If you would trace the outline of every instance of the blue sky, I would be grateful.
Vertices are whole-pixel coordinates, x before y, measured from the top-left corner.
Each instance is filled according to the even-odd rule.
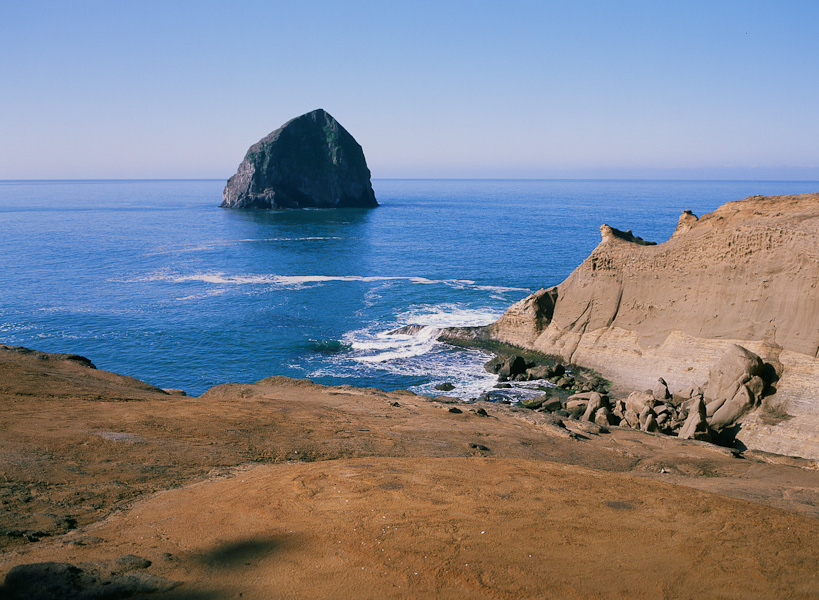
[[[226,178],[234,172],[249,145],[291,118],[320,106],[335,116],[362,144],[374,177],[672,178],[819,179],[819,46],[816,42],[819,1],[564,1],[312,2],[36,1],[0,0],[0,179],[75,178]]]

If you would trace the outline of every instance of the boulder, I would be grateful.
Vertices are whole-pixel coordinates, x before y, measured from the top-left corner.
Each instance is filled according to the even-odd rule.
[[[763,363],[760,357],[741,346],[733,344],[726,352],[714,368],[710,370],[708,382],[704,390],[704,396],[707,403],[717,400],[733,398],[741,386],[748,382],[755,376],[761,377],[763,370]]]
[[[499,380],[511,379],[525,372],[527,368],[525,360],[521,356],[515,355],[503,360],[500,364],[496,373],[498,374]]]
[[[748,410],[754,406],[755,400],[747,385],[742,385],[739,390],[731,400],[726,400],[713,415],[710,419],[709,424],[715,430],[719,431],[724,428],[732,425]]]
[[[641,412],[639,416],[639,424],[641,430],[647,431],[647,427],[646,424],[650,416],[656,426],[656,415],[653,410],[650,406],[646,405]]]
[[[656,405],[656,401],[651,391],[634,391],[626,398],[625,405],[627,410],[631,410],[638,414],[640,414],[647,407],[652,408]]]
[[[602,427],[606,427],[612,424],[611,421],[611,415],[609,409],[602,405],[596,412],[594,418],[594,422]]]
[[[641,425],[641,430],[648,432],[659,432],[659,427],[654,415],[653,412],[649,412],[646,417],[645,421]]]
[[[554,396],[544,401],[540,409],[546,410],[552,412],[562,409],[562,402],[558,396]]]
[[[669,391],[666,381],[661,377],[660,377],[652,390],[654,398],[658,400],[663,400],[670,399],[672,396]]]
[[[222,207],[269,209],[314,207],[323,208],[346,208],[350,207],[371,208],[378,206],[371,183],[371,176],[361,147],[349,133],[330,115],[321,108],[291,120],[250,147],[236,173],[228,181],[223,193]]]
[[[455,387],[454,385],[448,382],[444,382],[434,386],[435,389],[441,391],[452,391]]]
[[[544,395],[536,398],[524,399],[520,401],[520,406],[526,408],[533,410],[540,408],[549,397]]]
[[[587,391],[589,392],[583,392],[570,395],[567,399],[567,401],[578,400],[583,400],[587,401],[602,395],[597,392]]]
[[[640,422],[639,415],[633,410],[627,409],[624,416],[624,420],[628,425],[630,427],[636,429],[640,429]]]
[[[590,421],[594,420],[595,412],[603,406],[603,397],[598,393],[594,392],[590,392],[589,400],[587,404],[586,409],[582,418],[583,421]]]
[[[693,439],[703,441],[711,441],[711,432],[707,421],[705,401],[698,397],[696,405],[690,408],[688,417],[680,430],[678,437],[681,439]]]
[[[755,403],[759,403],[762,397],[766,384],[762,377],[758,376],[754,376],[746,385],[749,391],[752,395],[754,397]]]
[[[575,398],[575,396],[570,396],[566,403],[565,409],[571,413],[577,411],[581,412],[581,413],[585,412],[587,406],[589,401],[587,398]]]
[[[529,380],[548,379],[554,375],[554,369],[547,365],[539,365],[529,368],[526,372]]]

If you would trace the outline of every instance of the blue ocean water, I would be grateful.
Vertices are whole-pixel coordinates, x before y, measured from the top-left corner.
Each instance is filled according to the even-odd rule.
[[[4,181],[0,186],[0,343],[88,356],[99,368],[134,376],[161,387],[176,387],[196,395],[217,383],[251,381],[275,374],[310,378],[318,382],[431,392],[435,384],[448,380],[456,385],[453,395],[471,397],[495,383],[480,367],[488,357],[481,352],[455,349],[434,342],[437,327],[486,324],[499,317],[508,306],[537,289],[560,283],[597,245],[602,222],[659,243],[669,238],[684,208],[701,215],[729,201],[752,195],[819,192],[819,182],[699,181],[660,181],[374,180],[374,188],[381,207],[371,210],[239,211],[218,208],[224,180],[164,181]],[[410,324],[425,326],[414,335],[387,335],[391,330]]]

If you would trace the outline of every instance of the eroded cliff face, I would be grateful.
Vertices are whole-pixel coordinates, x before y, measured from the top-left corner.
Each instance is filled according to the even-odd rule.
[[[789,454],[819,458],[819,194],[752,198],[727,204],[699,219],[689,212],[684,212],[670,241],[652,246],[628,233],[601,226],[602,241],[591,254],[562,284],[535,294],[513,305],[487,332],[492,339],[549,353],[594,369],[611,379],[621,391],[651,388],[659,376],[664,377],[673,392],[680,393],[707,382],[709,371],[734,343],[749,349],[774,367],[779,375],[774,397],[780,422],[759,410],[744,417],[740,439],[749,446]]]

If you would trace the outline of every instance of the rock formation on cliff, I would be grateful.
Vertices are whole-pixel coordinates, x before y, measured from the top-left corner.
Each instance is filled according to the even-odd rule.
[[[689,211],[684,212],[670,241],[649,246],[631,234],[601,226],[602,241],[591,254],[562,284],[536,293],[512,306],[500,320],[482,333],[494,340],[559,356],[564,360],[596,369],[623,391],[650,389],[661,375],[673,392],[689,396],[692,388],[704,385],[734,344],[759,356],[773,373],[775,394],[763,401],[763,408],[744,416],[739,438],[746,445],[775,452],[819,458],[819,193],[794,196],[754,197],[727,204],[699,219]],[[727,406],[711,407],[722,423],[749,408],[726,392],[718,398]],[[705,400],[709,407],[715,396],[706,389]]]
[[[251,146],[235,174],[228,181],[223,193],[223,208],[345,208],[354,207],[369,208],[378,206],[371,184],[370,173],[361,147],[349,133],[330,115],[321,108],[291,120]]]

